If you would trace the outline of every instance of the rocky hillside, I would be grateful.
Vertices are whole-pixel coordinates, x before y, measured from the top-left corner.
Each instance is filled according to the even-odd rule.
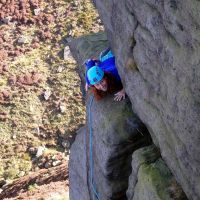
[[[21,189],[12,189],[16,193],[33,188],[35,189],[39,186],[31,178],[38,174],[42,174],[44,169],[50,169],[67,163],[70,145],[74,138],[75,131],[85,122],[85,108],[83,104],[80,88],[80,79],[76,71],[76,63],[69,50],[68,43],[72,37],[75,38],[81,35],[104,30],[96,10],[89,0],[80,1],[74,0],[70,1],[32,0],[0,0],[0,110],[0,191],[5,198],[5,193],[12,195],[8,187],[13,187],[13,183],[22,183],[24,179],[29,184],[21,185]],[[65,173],[59,180],[66,179]],[[53,181],[53,177],[48,178]],[[65,183],[62,187],[67,187]]]
[[[133,157],[131,161],[128,155],[120,157],[121,150],[125,152],[124,142],[128,140],[126,129],[132,127],[121,120],[117,121],[116,117],[110,118],[108,113],[104,113],[105,118],[95,115],[93,128],[94,136],[94,173],[95,177],[92,182],[100,196],[104,199],[132,199],[137,200],[152,199],[183,199],[200,200],[199,180],[200,174],[198,170],[200,166],[199,161],[199,121],[200,115],[198,82],[200,78],[199,63],[199,37],[200,3],[194,0],[190,1],[172,1],[132,0],[118,1],[94,0],[104,24],[110,45],[116,56],[118,69],[131,104],[132,109],[146,126],[150,134],[154,144],[159,150],[159,156],[153,147],[147,147],[138,150],[132,149]],[[71,167],[77,162],[82,164],[86,175],[78,176],[80,182],[84,183],[85,199],[89,198],[94,199],[94,193],[89,180],[90,169],[85,156],[83,160],[80,156],[76,159],[71,157]],[[73,152],[77,144],[83,144],[84,133],[80,131],[79,136],[74,144]],[[71,199],[77,199],[72,194],[84,192],[80,187],[75,187],[71,189]],[[82,46],[77,44],[77,59],[85,59],[85,54],[78,48]],[[122,109],[118,111],[111,109],[113,116],[124,116]],[[125,166],[128,171],[132,161],[132,175],[128,178],[128,174],[123,172]],[[94,104],[95,109],[101,108],[98,113],[104,112],[103,108],[108,100],[101,106]],[[77,173],[74,168],[71,173],[72,182],[75,181],[74,177]],[[90,147],[80,150],[81,154],[86,151],[86,157]],[[118,142],[122,134],[125,141]],[[115,154],[120,154],[115,164]],[[120,172],[124,175],[123,185]],[[130,132],[134,135],[134,128]],[[121,128],[121,122],[123,129],[119,129],[118,124]],[[108,117],[109,124],[105,122]],[[114,149],[118,144],[120,148]],[[181,187],[186,195],[181,192]],[[113,130],[116,133],[113,138]],[[112,169],[110,164],[114,164]],[[88,38],[85,43],[88,44]],[[107,137],[110,139],[108,143]]]

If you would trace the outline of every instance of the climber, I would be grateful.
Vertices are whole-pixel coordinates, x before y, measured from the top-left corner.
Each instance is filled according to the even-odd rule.
[[[89,87],[90,87],[96,99],[99,100],[101,99],[108,94],[112,94],[115,93],[114,101],[120,101],[124,99],[125,99],[125,92],[122,85],[121,80],[115,65],[115,58],[110,49],[108,49],[102,53],[99,60],[97,59],[90,59],[85,62],[86,68],[86,84],[85,88],[87,92]]]

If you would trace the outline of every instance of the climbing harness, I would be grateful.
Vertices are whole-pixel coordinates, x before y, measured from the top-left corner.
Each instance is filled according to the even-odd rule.
[[[95,187],[94,181],[93,166],[93,139],[92,124],[92,116],[91,109],[94,98],[94,94],[92,97],[91,95],[89,106],[89,150],[90,166],[89,164],[90,168],[90,181],[91,187],[96,197],[96,199],[100,200],[99,194],[98,193]]]

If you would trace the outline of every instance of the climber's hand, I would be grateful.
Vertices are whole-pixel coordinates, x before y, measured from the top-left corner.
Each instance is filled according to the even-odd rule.
[[[123,89],[121,90],[117,93],[116,92],[114,100],[116,101],[120,101],[125,99],[125,90]]]

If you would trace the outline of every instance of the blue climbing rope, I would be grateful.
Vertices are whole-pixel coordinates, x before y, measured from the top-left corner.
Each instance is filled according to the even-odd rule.
[[[97,199],[100,200],[99,194],[98,193],[95,187],[94,182],[93,166],[93,139],[92,124],[92,116],[91,109],[94,98],[94,94],[92,97],[91,95],[89,106],[89,134],[90,138],[89,142],[90,156],[89,155],[90,159],[90,181],[91,187]]]

